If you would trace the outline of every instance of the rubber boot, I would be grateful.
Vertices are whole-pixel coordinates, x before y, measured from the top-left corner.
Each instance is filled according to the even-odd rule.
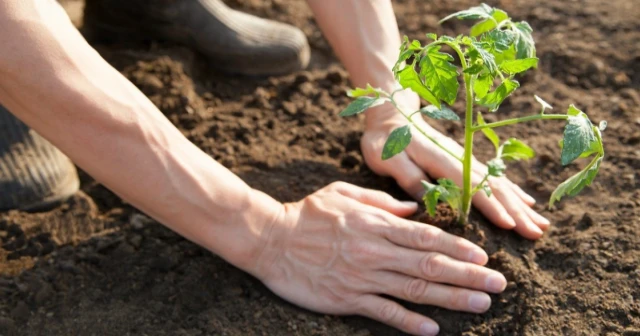
[[[115,41],[120,42],[129,40],[163,40],[184,44],[199,51],[208,58],[212,67],[227,73],[262,76],[284,74],[303,69],[309,64],[310,49],[304,33],[296,27],[246,14],[232,9],[219,0],[86,0],[83,32],[89,40]]]
[[[51,144],[7,111],[4,107],[0,106],[0,211],[19,209],[27,211],[40,211],[47,210],[64,201],[75,193],[79,187],[79,181],[75,167],[67,157]]]

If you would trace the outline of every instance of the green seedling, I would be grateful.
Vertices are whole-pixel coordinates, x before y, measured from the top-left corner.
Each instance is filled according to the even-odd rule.
[[[565,196],[574,196],[593,181],[598,171],[604,155],[601,133],[607,125],[603,120],[598,126],[594,126],[586,114],[571,104],[566,114],[547,114],[553,108],[539,97],[534,97],[541,106],[538,114],[486,123],[481,112],[474,113],[474,108],[481,108],[491,113],[496,112],[503,101],[521,85],[513,77],[539,65],[530,25],[526,22],[515,22],[502,10],[483,4],[448,16],[440,22],[454,18],[466,20],[481,20],[471,27],[470,34],[454,37],[426,34],[431,42],[424,46],[417,40],[410,41],[405,35],[398,59],[392,70],[399,84],[398,90],[390,93],[370,86],[349,91],[347,95],[356,99],[339,115],[344,116],[357,115],[372,107],[389,102],[406,118],[408,124],[392,131],[383,148],[382,159],[386,160],[403,151],[410,143],[414,131],[424,136],[461,163],[463,167],[463,182],[460,187],[450,179],[439,179],[435,185],[423,180],[425,192],[423,199],[428,212],[434,217],[438,202],[447,202],[457,213],[461,223],[466,222],[471,205],[472,196],[479,191],[491,196],[490,178],[504,176],[506,168],[505,161],[527,160],[534,157],[535,151],[519,139],[510,138],[502,143],[495,129],[504,126],[535,120],[566,120],[561,149],[561,165],[567,165],[579,158],[591,158],[590,163],[581,171],[560,184],[550,197],[549,207]],[[460,86],[458,79],[460,75],[464,84],[466,109],[464,117],[464,152],[461,156],[453,152],[428,134],[413,121],[412,117],[419,114],[435,119],[459,121],[459,117],[448,106],[455,104]],[[496,148],[496,157],[487,162],[487,171],[480,182],[473,186],[472,179],[473,137],[476,132],[482,132]],[[416,111],[403,111],[394,100],[394,94],[405,89],[410,89],[431,104]],[[451,54],[441,51],[446,46],[458,56],[458,62]]]

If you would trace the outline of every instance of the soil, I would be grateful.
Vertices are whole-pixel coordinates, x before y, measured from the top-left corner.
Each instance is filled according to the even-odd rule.
[[[500,115],[488,115],[491,120],[532,113],[538,108],[532,96],[538,94],[561,111],[573,102],[596,121],[609,120],[604,136],[607,155],[595,183],[574,199],[563,200],[553,211],[545,206],[554,186],[580,169],[584,162],[560,167],[558,142],[564,125],[553,122],[537,122],[514,126],[502,131],[526,140],[538,152],[535,160],[510,165],[507,175],[539,200],[536,208],[555,223],[541,240],[532,243],[488,224],[478,213],[472,213],[472,230],[449,225],[445,219],[437,223],[482,245],[490,255],[490,266],[504,273],[510,283],[504,293],[496,296],[489,312],[478,316],[426,306],[406,305],[437,320],[444,335],[640,335],[640,92],[640,12],[630,0],[539,0],[486,1],[529,23],[534,28],[541,64],[537,70],[519,79],[522,87],[502,106]],[[149,219],[82,173],[82,191],[62,206],[45,213],[32,214],[15,211],[0,214],[0,335],[399,335],[397,331],[363,318],[321,316],[290,305],[269,292],[260,282]],[[223,75],[209,68],[204,57],[176,44],[156,43],[93,44],[106,59],[138,86],[189,139],[252,185],[282,201],[294,201],[337,179],[385,191],[408,200],[391,179],[376,176],[364,165],[358,142],[362,131],[362,120],[338,118],[337,113],[349,102],[344,93],[349,79],[322,37],[304,1],[269,0],[231,0],[229,5],[261,16],[291,23],[305,30],[313,49],[311,68],[293,75],[257,79]],[[467,29],[469,24],[455,20],[438,27],[438,18],[477,3],[469,0],[393,1],[402,33],[423,40],[426,32],[454,35]],[[436,127],[459,141],[463,137],[460,123],[436,123]],[[490,158],[492,147],[488,141],[478,138],[476,148],[480,159]],[[463,111],[462,102],[456,103],[455,110]],[[66,6],[79,13],[77,4]]]

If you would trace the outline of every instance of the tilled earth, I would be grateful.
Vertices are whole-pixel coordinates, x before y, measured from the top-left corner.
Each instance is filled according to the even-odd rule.
[[[538,108],[532,96],[538,94],[561,111],[573,102],[596,121],[609,120],[604,136],[607,155],[595,183],[576,198],[562,201],[553,211],[544,207],[554,187],[581,168],[582,162],[560,167],[558,142],[564,125],[553,122],[537,122],[506,128],[501,132],[524,139],[537,150],[537,157],[529,162],[510,165],[508,175],[539,200],[536,208],[555,223],[543,239],[533,243],[488,225],[477,213],[471,216],[476,229],[459,232],[485,247],[491,257],[490,266],[504,273],[510,282],[504,294],[494,297],[493,307],[484,315],[459,313],[426,306],[410,306],[440,322],[442,335],[640,335],[640,172],[640,12],[635,1],[625,0],[504,0],[487,2],[508,11],[515,19],[528,21],[534,29],[541,63],[538,69],[520,79],[521,87],[490,120],[532,113]],[[260,282],[154,222],[96,183],[91,177],[82,174],[82,191],[65,204],[49,212],[37,214],[15,212],[0,213],[0,335],[395,335],[399,332],[363,318],[322,316],[294,307],[269,292]],[[350,83],[322,37],[304,1],[284,0],[231,0],[230,5],[258,15],[291,23],[305,30],[313,49],[312,66],[306,71],[287,76],[258,79],[226,76],[209,69],[203,57],[181,46],[162,43],[93,44],[106,59],[138,86],[189,139],[244,179],[248,183],[282,201],[294,201],[337,179],[387,191],[398,197],[407,198],[390,179],[375,176],[364,164],[359,148],[362,120],[338,118],[337,113],[349,102],[343,93]],[[465,22],[453,21],[438,27],[438,18],[478,3],[466,0],[399,0],[394,3],[402,33],[423,40],[426,32],[454,35],[469,28]],[[461,124],[446,122],[435,126],[457,140],[463,139]],[[492,145],[477,138],[478,157],[485,159],[492,155]],[[81,2],[68,0],[66,6],[74,13],[81,13]],[[463,111],[460,101],[453,108]]]

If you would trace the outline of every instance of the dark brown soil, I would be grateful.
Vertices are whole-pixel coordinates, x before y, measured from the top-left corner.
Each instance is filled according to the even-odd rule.
[[[532,113],[537,108],[532,94],[538,94],[561,111],[574,102],[594,119],[610,122],[604,136],[607,156],[596,182],[578,197],[561,202],[553,212],[544,207],[555,185],[578,170],[583,162],[563,168],[558,163],[562,124],[538,122],[510,127],[502,132],[525,139],[539,152],[535,160],[510,166],[509,177],[535,196],[540,203],[535,207],[555,223],[543,239],[531,243],[514,234],[494,228],[474,212],[472,223],[480,229],[458,232],[483,245],[491,256],[490,266],[504,273],[510,282],[504,294],[495,296],[491,311],[482,315],[459,313],[426,306],[410,306],[440,322],[442,335],[640,335],[640,145],[640,12],[635,1],[627,0],[505,0],[488,2],[533,25],[541,64],[538,70],[520,79],[522,86],[493,119]],[[144,216],[83,174],[82,192],[59,208],[38,215],[18,212],[0,213],[0,335],[394,335],[398,332],[364,318],[322,316],[296,308],[273,295],[258,281]],[[262,79],[232,78],[209,70],[201,56],[179,46],[160,43],[147,44],[96,46],[104,57],[145,92],[186,136],[250,184],[282,201],[294,201],[333,181],[341,180],[390,192],[398,197],[407,198],[390,179],[376,177],[364,164],[359,148],[362,121],[336,117],[349,100],[343,94],[348,85],[346,74],[336,62],[303,1],[232,0],[231,5],[259,15],[293,23],[305,31],[314,49],[311,70],[287,76]],[[455,34],[466,29],[465,23],[453,21],[439,28],[437,18],[477,3],[469,0],[399,0],[394,2],[402,32],[421,40],[426,32]],[[436,127],[458,140],[462,139],[461,124],[441,123]],[[488,158],[492,149],[488,141],[477,139],[479,158]]]

